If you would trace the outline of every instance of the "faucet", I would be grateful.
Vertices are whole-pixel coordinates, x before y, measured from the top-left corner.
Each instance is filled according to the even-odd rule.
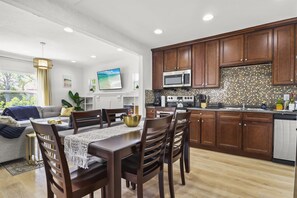
[[[242,109],[245,109],[245,103],[242,104]]]

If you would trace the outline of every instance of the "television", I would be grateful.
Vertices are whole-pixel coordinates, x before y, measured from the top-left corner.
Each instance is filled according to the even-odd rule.
[[[113,69],[101,71],[98,71],[97,74],[99,86],[99,89],[102,90],[120,89],[122,88],[121,75],[120,68],[117,68]]]

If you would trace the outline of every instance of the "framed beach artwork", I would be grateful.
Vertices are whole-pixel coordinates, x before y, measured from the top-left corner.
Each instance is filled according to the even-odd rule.
[[[72,80],[71,76],[67,75],[63,75],[63,87],[66,88],[71,88],[72,86]]]

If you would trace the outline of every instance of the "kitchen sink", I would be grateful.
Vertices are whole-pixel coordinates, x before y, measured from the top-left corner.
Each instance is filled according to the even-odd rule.
[[[257,108],[246,108],[245,110],[259,111],[265,111],[265,109]]]
[[[226,107],[223,109],[232,110],[242,110],[242,108],[238,107]]]

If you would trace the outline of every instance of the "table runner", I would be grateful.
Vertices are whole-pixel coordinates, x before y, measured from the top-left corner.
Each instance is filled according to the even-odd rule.
[[[128,127],[124,124],[119,125],[111,127],[100,129],[90,129],[91,131],[83,133],[81,133],[73,135],[69,135],[64,138],[64,151],[67,158],[69,160],[75,165],[84,168],[88,168],[88,147],[90,143],[101,140],[109,138],[115,136],[131,132],[139,130],[143,128],[144,121],[141,121],[139,125],[136,127]]]

